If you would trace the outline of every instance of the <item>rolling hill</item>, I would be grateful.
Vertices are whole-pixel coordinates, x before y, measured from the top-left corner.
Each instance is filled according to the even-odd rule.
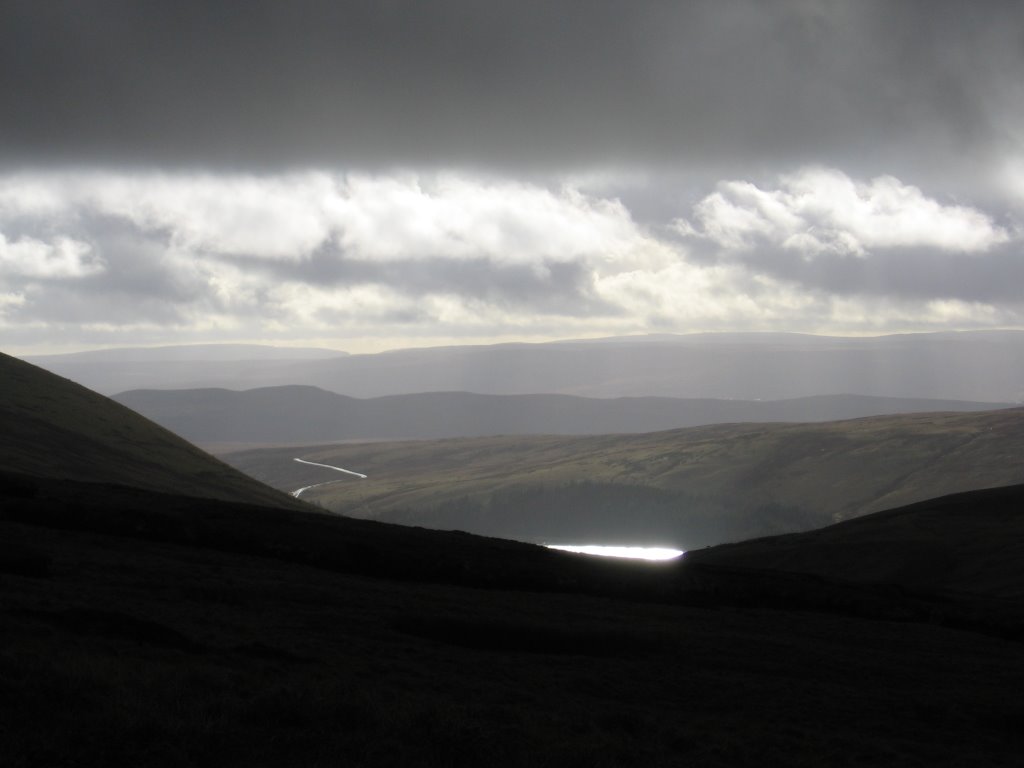
[[[422,393],[359,400],[312,387],[291,386],[238,391],[219,389],[185,390],[135,390],[114,395],[114,399],[189,440],[202,444],[247,443],[304,443],[353,440],[446,438],[512,434],[600,434],[641,432],[731,422],[825,421],[895,413],[990,410],[1000,406],[987,403],[835,395],[776,401],[748,401],[708,399],[642,398],[593,399],[564,395],[482,395],[464,392]]]
[[[320,482],[335,481],[304,493],[303,498],[349,515],[533,541],[560,543],[668,543],[684,549],[773,534],[804,530],[949,493],[1024,482],[1024,408],[988,412],[912,414],[813,424],[729,424],[633,435],[584,436],[512,436],[251,450],[225,454],[224,460],[272,486],[288,491]],[[368,474],[367,480],[345,480],[328,470],[296,464],[295,456]]]

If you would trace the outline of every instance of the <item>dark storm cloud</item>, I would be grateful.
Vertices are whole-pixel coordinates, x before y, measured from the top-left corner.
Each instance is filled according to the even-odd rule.
[[[939,161],[976,162],[995,144],[1014,141],[1019,104],[1003,95],[1024,79],[1019,31],[1024,25],[1024,3],[862,0],[844,2],[720,0],[694,2],[531,0],[391,0],[383,2],[210,2],[206,0],[142,3],[126,0],[7,0],[0,18],[0,160],[12,165],[70,163],[259,167],[290,165],[474,165],[539,169],[646,164],[730,164],[756,174],[769,162],[828,162],[899,173],[908,169],[910,155],[925,168]]]

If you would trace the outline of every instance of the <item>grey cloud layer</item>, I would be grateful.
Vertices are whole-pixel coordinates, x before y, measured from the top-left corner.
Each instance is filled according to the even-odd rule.
[[[12,165],[69,164],[267,168],[285,165],[349,167],[410,166],[558,169],[640,165],[725,166],[736,172],[821,161],[872,174],[886,171],[910,177],[943,164],[964,172],[1019,141],[1024,57],[1017,32],[1024,26],[1024,5],[1015,2],[928,0],[779,0],[701,0],[697,2],[532,0],[420,0],[212,3],[202,0],[144,4],[124,0],[12,0],[0,12],[0,161]]]

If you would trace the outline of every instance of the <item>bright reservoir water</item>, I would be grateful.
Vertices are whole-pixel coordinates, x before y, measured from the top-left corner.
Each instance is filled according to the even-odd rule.
[[[549,548],[593,555],[651,560],[667,560],[679,557],[685,552],[681,550],[668,548],[648,547],[618,546],[588,545],[545,545]]]

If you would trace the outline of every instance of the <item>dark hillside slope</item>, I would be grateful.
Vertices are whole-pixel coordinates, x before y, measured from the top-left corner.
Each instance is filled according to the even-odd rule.
[[[47,478],[61,478],[100,483],[113,483],[186,496],[217,498],[253,504],[299,507],[298,502],[249,478],[131,410],[74,383],[12,357],[0,353],[0,470]]]
[[[746,541],[688,553],[686,560],[692,563],[815,575],[835,582],[894,585],[916,592],[962,596],[970,595],[1019,600],[1024,599],[1024,484],[952,495],[870,515],[814,531]]]
[[[869,588],[837,588],[812,577],[769,579],[763,573],[672,565],[661,567],[608,563],[508,542],[180,497],[112,486],[8,477],[0,494],[0,763],[10,767],[123,765],[180,768],[243,766],[433,766],[511,768],[570,766],[908,766],[1017,766],[1024,742],[1021,730],[1024,644],[941,625],[973,609],[968,604],[934,615],[927,600],[888,599]]]

